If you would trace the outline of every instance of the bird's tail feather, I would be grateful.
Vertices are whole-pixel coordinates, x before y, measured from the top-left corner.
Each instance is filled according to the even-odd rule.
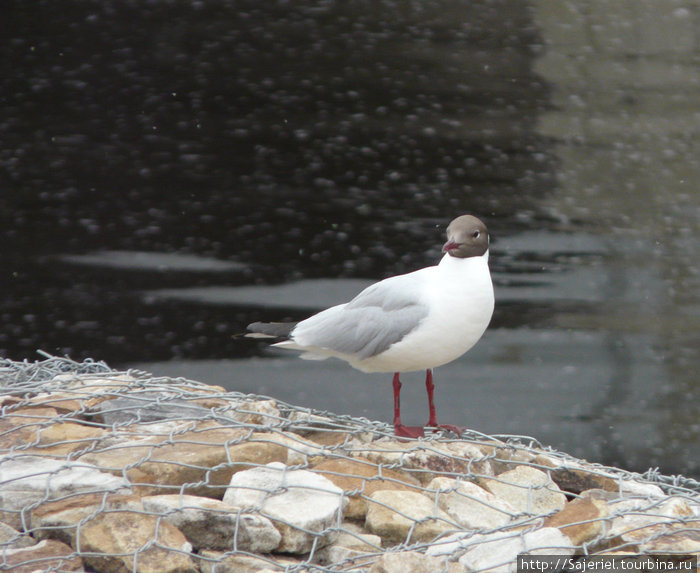
[[[255,338],[287,338],[296,325],[296,322],[272,322],[268,323],[262,322],[255,322],[248,325],[247,328],[250,332],[245,334],[246,337]]]

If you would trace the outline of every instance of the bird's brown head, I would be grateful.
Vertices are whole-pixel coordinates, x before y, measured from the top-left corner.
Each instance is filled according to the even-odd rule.
[[[442,248],[442,253],[449,253],[451,257],[464,258],[482,256],[489,249],[489,238],[486,226],[481,220],[471,215],[463,215],[451,221],[447,228],[447,241]]]

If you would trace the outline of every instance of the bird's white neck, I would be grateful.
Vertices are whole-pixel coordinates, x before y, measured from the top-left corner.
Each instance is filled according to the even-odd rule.
[[[467,261],[483,260],[484,262],[488,263],[489,255],[489,250],[487,249],[484,254],[478,257],[474,257],[464,258],[454,257],[447,253],[443,256],[439,263],[439,266],[447,266],[464,264]]]

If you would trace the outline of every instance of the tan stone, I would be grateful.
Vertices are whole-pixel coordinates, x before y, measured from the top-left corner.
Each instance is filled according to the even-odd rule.
[[[377,552],[381,552],[381,539],[378,535],[369,534],[358,525],[353,522],[346,521],[341,524],[341,529],[332,545],[323,548],[316,552],[316,558],[320,564],[336,564],[350,559],[355,566],[372,562],[376,557]]]
[[[700,522],[696,521],[694,523],[680,524],[675,524],[670,530],[656,537],[646,540],[639,545],[639,551],[660,554],[666,553],[670,554],[675,553],[691,554],[700,559]]]
[[[24,534],[7,524],[0,521],[0,548],[5,549],[14,549],[31,546],[36,544],[36,540],[31,536]]]
[[[346,432],[330,431],[321,431],[317,432],[311,432],[305,436],[306,438],[311,441],[322,446],[336,446],[344,443],[352,438],[352,434]]]
[[[39,444],[33,448],[26,449],[26,453],[48,454],[56,456],[64,456],[68,454],[94,448],[107,434],[105,430],[72,422],[57,422],[39,431]]]
[[[381,537],[368,533],[358,525],[353,522],[346,521],[342,523],[342,530],[338,535],[335,542],[336,545],[367,552],[372,551],[378,551],[381,547]]]
[[[143,510],[139,496],[134,495],[91,493],[70,496],[59,500],[45,502],[31,510],[30,518],[34,536],[39,539],[50,538],[59,540],[69,545],[74,544],[77,527],[84,520],[103,511],[108,511],[127,508],[133,510]]]
[[[127,394],[132,387],[136,384],[136,380],[130,376],[121,374],[113,377],[96,375],[92,377],[83,375],[77,376],[67,374],[55,376],[54,381],[61,381],[61,391],[51,396],[67,400],[80,400],[83,407],[89,410],[101,402],[114,398],[115,394]]]
[[[221,498],[233,474],[242,470],[276,461],[286,461],[287,451],[283,446],[270,440],[269,435],[264,433],[249,433],[248,429],[231,427],[219,427],[208,429],[198,429],[171,436],[173,439],[156,437],[131,443],[125,443],[123,447],[90,453],[80,457],[79,461],[92,464],[120,476],[126,467],[126,474],[139,492],[145,495],[178,492],[183,484],[194,484],[185,488],[187,494]]]
[[[416,551],[404,551],[398,552],[385,553],[369,568],[369,573],[461,573],[464,569],[457,563],[449,563],[444,559],[433,556],[425,555]]]
[[[215,409],[218,413],[231,418],[240,423],[253,425],[268,426],[280,423],[281,417],[276,401],[271,399],[246,401],[232,398],[224,398],[216,396],[196,398],[189,400],[192,403],[208,409]]]
[[[480,448],[489,459],[493,470],[495,474],[502,473],[523,464],[529,464],[533,462],[536,456],[532,451],[516,446],[507,446],[499,442],[494,442],[490,444],[480,444]]]
[[[286,465],[291,466],[307,466],[310,457],[322,456],[325,452],[323,448],[307,439],[290,432],[281,433],[272,431],[267,434],[267,438],[271,443],[275,443],[280,445],[286,449],[287,453]]]
[[[625,536],[631,541],[643,539],[646,534],[641,531],[648,526],[679,523],[687,522],[695,516],[695,512],[686,499],[679,497],[669,497],[653,499],[634,497],[622,498],[606,502],[611,516],[609,530],[606,534],[610,537]]]
[[[69,414],[82,413],[87,408],[83,399],[74,397],[72,394],[64,394],[59,392],[48,394],[40,394],[29,399],[29,406],[38,407],[50,407],[55,409],[61,414]]]
[[[52,423],[58,415],[57,409],[45,407],[38,407],[30,408],[24,407],[15,410],[7,409],[0,418],[0,452],[9,450],[18,446],[26,446],[39,443],[39,431]]]
[[[125,573],[135,571],[142,573],[197,573],[197,567],[189,554],[191,547],[182,533],[168,522],[143,513],[128,511],[102,513],[82,524],[78,531],[75,543],[83,553],[85,563],[98,571],[108,571],[112,573]],[[157,545],[152,544],[157,539]]]
[[[564,508],[544,521],[543,527],[557,527],[570,539],[575,546],[580,546],[605,534],[606,524],[604,520],[609,514],[606,503],[601,500],[586,498],[579,498],[566,504]]]
[[[433,501],[426,496],[417,492],[394,490],[383,490],[374,492],[371,496],[365,524],[368,530],[388,541],[397,542],[428,542],[444,532],[455,529],[446,513],[438,509],[436,513]]]
[[[15,573],[36,573],[40,571],[53,570],[64,572],[84,572],[82,559],[76,555],[71,547],[59,541],[53,540],[45,540],[30,547],[15,549],[7,549],[2,552],[2,570],[8,569]]]
[[[184,533],[195,549],[227,550],[235,546],[238,550],[256,553],[267,553],[277,548],[281,540],[281,536],[270,520],[257,513],[241,511],[242,509],[214,499],[196,496],[172,494],[168,495],[145,496],[141,499],[144,509],[154,515],[160,515]]]
[[[390,469],[380,468],[375,464],[366,459],[356,457],[354,460],[342,459],[325,460],[313,467],[312,471],[321,474],[346,492],[349,496],[349,503],[346,509],[346,517],[350,519],[364,519],[367,512],[368,503],[366,498],[376,491],[385,490],[402,490],[419,491],[420,483],[414,478],[406,473]],[[358,492],[353,494],[349,492]]]
[[[559,488],[545,472],[528,466],[519,466],[514,469],[500,474],[494,478],[480,480],[480,484],[498,497],[507,502],[518,511],[536,515],[541,515],[564,509],[566,498]]]
[[[365,454],[368,459],[379,464],[393,465],[398,464],[403,471],[408,471],[423,484],[427,484],[433,479],[442,475],[452,476],[456,475],[473,477],[490,476],[494,474],[487,455],[476,445],[465,442],[410,441],[406,442],[395,440],[379,440],[372,444],[372,449]]]
[[[628,522],[632,527],[619,535],[620,539],[626,544],[635,544],[640,552],[660,548],[681,550],[691,552],[700,552],[700,522],[672,522],[648,524],[642,527],[643,521],[639,520],[639,527],[634,527],[634,521]]]
[[[296,566],[300,564],[299,560],[268,555],[255,556],[238,554],[234,555],[224,553],[210,550],[202,550],[199,555],[199,566],[202,573],[263,573],[269,571],[277,573]]]

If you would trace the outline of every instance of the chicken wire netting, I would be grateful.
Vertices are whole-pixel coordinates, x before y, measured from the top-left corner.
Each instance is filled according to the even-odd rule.
[[[700,483],[687,477],[662,475],[653,469],[642,475],[590,463],[543,446],[531,437],[466,432],[458,438],[439,432],[420,440],[398,440],[387,424],[303,408],[268,397],[240,393],[182,378],[156,377],[141,371],[116,371],[101,362],[49,357],[39,362],[0,360],[0,548],[0,569],[18,571],[303,572],[515,571],[518,554],[560,555],[576,560],[631,555],[664,556],[678,565],[700,555]]]

